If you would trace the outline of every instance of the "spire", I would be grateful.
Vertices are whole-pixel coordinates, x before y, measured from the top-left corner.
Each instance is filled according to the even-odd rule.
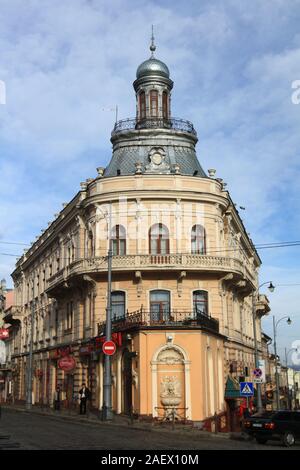
[[[154,39],[153,24],[152,26],[152,30],[151,43],[150,47],[151,55],[151,59],[154,58],[154,52],[156,49],[155,42],[154,44]]]

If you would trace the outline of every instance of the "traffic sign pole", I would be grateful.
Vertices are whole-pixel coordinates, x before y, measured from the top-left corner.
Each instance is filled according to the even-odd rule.
[[[104,378],[103,397],[102,420],[112,420],[112,392],[111,387],[112,383],[111,376],[111,356],[106,354],[105,356],[104,369]],[[110,203],[108,226],[109,247],[108,254],[108,264],[107,297],[106,320],[106,328],[105,332],[106,336],[106,341],[111,341],[111,288],[112,266],[112,250],[111,227],[111,205]]]

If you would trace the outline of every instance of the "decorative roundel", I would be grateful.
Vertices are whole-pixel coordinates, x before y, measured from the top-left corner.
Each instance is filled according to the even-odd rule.
[[[162,156],[159,152],[155,152],[151,157],[151,161],[156,165],[160,165],[162,162]]]

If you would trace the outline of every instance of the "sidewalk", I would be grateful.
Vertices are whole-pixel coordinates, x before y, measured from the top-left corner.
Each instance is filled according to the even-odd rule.
[[[53,419],[64,420],[68,420],[79,423],[83,423],[96,426],[100,425],[105,426],[115,426],[134,429],[149,432],[157,432],[181,434],[191,434],[196,435],[200,438],[215,438],[241,440],[245,440],[247,438],[241,433],[213,433],[199,429],[191,424],[188,425],[176,423],[173,427],[171,423],[154,422],[148,422],[136,419],[131,420],[130,417],[115,415],[114,416],[112,421],[102,421],[100,413],[94,410],[89,412],[85,415],[80,415],[77,410],[63,409],[59,411],[55,411],[51,408],[34,405],[31,410],[27,410],[25,406],[21,404],[15,405],[1,404],[2,410],[11,410],[17,412],[30,413],[34,413],[41,416],[46,416]]]

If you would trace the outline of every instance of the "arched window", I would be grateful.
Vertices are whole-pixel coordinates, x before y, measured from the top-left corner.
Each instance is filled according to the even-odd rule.
[[[164,91],[162,95],[162,105],[163,117],[164,119],[168,119],[168,95],[166,91]]]
[[[125,293],[122,291],[113,291],[111,294],[111,303],[112,321],[116,321],[125,318]]]
[[[155,224],[150,228],[149,233],[149,248],[150,254],[169,254],[169,231],[167,227],[159,222],[159,224]]]
[[[196,319],[198,315],[203,315],[208,316],[208,294],[206,291],[198,290],[193,292],[193,310],[194,316]]]
[[[146,116],[146,100],[145,93],[143,90],[139,95],[139,105],[140,115],[140,119],[144,119]]]
[[[112,232],[112,247],[113,255],[125,255],[126,253],[126,231],[123,225],[117,225],[113,227]]]
[[[195,225],[192,227],[191,236],[191,252],[194,254],[206,254],[206,239],[205,228],[201,225]]]
[[[155,290],[150,292],[150,313],[152,322],[163,322],[168,320],[170,316],[170,292],[165,290]]]
[[[150,93],[150,111],[151,117],[157,117],[158,115],[158,91],[156,90],[151,90]]]

